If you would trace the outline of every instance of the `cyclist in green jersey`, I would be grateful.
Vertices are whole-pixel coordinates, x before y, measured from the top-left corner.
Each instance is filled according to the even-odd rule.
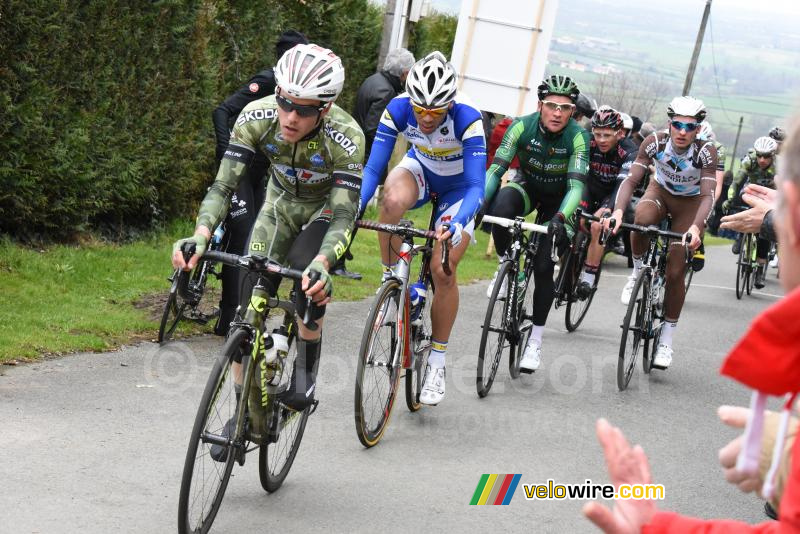
[[[553,242],[564,251],[574,231],[572,217],[580,202],[589,166],[589,134],[571,118],[580,90],[568,76],[554,75],[542,81],[538,88],[539,103],[537,112],[517,119],[509,127],[487,172],[484,197],[490,215],[508,218],[527,215],[536,208],[540,221],[548,225],[548,239],[540,245],[535,259],[534,280],[533,327],[521,361],[521,368],[528,371],[536,370],[540,366],[542,335],[545,322],[554,297],[554,264],[550,253]],[[502,260],[510,241],[509,233],[503,227],[493,227],[492,232],[497,252]],[[519,161],[519,170],[513,181],[498,192],[499,182],[516,155]],[[487,294],[491,294],[497,276],[496,272]],[[501,287],[501,295],[507,290]]]
[[[351,116],[333,103],[341,92],[344,82],[344,68],[339,57],[329,50],[313,44],[300,44],[286,52],[274,70],[277,84],[275,94],[252,102],[243,109],[236,122],[216,179],[201,205],[194,236],[175,243],[172,264],[177,268],[192,269],[205,249],[214,229],[225,216],[231,197],[256,152],[260,150],[270,161],[266,197],[249,240],[247,251],[305,271],[303,279],[296,287],[298,316],[304,317],[306,297],[313,299],[311,315],[321,327],[326,304],[331,300],[332,282],[329,270],[347,249],[358,212],[363,165],[364,143],[363,133]],[[297,353],[289,389],[280,397],[287,406],[300,410],[313,403],[322,328],[312,331],[300,323],[297,341]],[[195,244],[195,253],[186,264],[181,249],[185,242]],[[244,308],[247,304],[251,291],[242,291]],[[241,364],[234,367],[234,376],[241,380]],[[308,282],[312,274],[320,276],[313,285]]]
[[[723,209],[726,213],[736,206],[744,206],[744,202],[740,199],[741,192],[745,185],[749,183],[760,185],[775,190],[775,179],[776,169],[775,158],[778,148],[778,144],[774,139],[765,136],[757,139],[754,144],[753,149],[755,156],[755,164],[740,168],[728,190],[728,198],[723,204]],[[771,241],[758,237],[757,242],[757,251],[756,255],[758,266],[754,283],[757,289],[763,288],[766,275],[766,263]],[[732,251],[738,255],[741,244],[741,235],[740,233],[734,243]]]

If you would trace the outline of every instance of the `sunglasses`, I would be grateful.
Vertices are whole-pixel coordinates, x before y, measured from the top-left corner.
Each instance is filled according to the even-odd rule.
[[[686,123],[681,121],[674,120],[670,122],[671,126],[677,130],[684,130],[687,132],[692,132],[698,129],[700,125],[699,123],[695,122]]]
[[[576,107],[576,105],[571,103],[558,103],[553,101],[545,100],[541,100],[544,107],[553,112],[560,112],[562,111],[571,113]]]
[[[297,104],[287,98],[280,95],[276,95],[276,100],[279,107],[284,111],[288,113],[294,111],[301,117],[312,117],[317,115],[325,109],[325,106],[303,105]]]
[[[435,118],[441,117],[446,114],[449,108],[449,105],[437,108],[428,108],[420,106],[412,102],[411,104],[413,112],[421,117],[429,115]]]
[[[771,154],[757,153],[757,158],[760,159],[770,159],[774,156]]]
[[[617,136],[617,132],[611,133],[603,132],[599,132],[593,129],[592,133],[595,138],[595,139],[602,140],[613,138]]]

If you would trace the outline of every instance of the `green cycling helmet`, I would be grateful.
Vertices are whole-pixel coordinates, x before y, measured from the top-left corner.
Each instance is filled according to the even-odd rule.
[[[566,96],[570,98],[573,104],[577,101],[580,92],[577,86],[570,77],[562,75],[552,75],[542,81],[537,90],[539,100],[544,100],[547,96],[556,95]]]

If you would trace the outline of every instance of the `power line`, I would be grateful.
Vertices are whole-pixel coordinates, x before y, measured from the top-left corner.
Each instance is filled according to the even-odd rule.
[[[729,122],[735,122],[728,113],[726,108],[725,108],[721,94],[716,63],[715,54],[714,40],[713,35],[713,21],[709,16],[709,35],[711,43],[712,61],[714,74],[715,84],[717,91],[717,95],[719,102],[720,106]]]

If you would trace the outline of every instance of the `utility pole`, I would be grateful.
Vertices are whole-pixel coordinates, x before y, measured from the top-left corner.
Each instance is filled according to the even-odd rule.
[[[384,63],[390,47],[394,25],[395,14],[397,13],[397,0],[387,0],[383,21],[382,37],[376,71],[382,70]]]
[[[706,0],[705,8],[695,45],[688,72],[687,73],[682,94],[684,96],[688,95],[692,85],[693,78],[701,48],[707,22],[709,17],[712,0]]]
[[[738,146],[740,135],[742,129],[743,121],[743,116],[740,116],[737,133],[732,153],[732,159],[730,171],[734,172],[734,166],[737,160],[736,153]]]

